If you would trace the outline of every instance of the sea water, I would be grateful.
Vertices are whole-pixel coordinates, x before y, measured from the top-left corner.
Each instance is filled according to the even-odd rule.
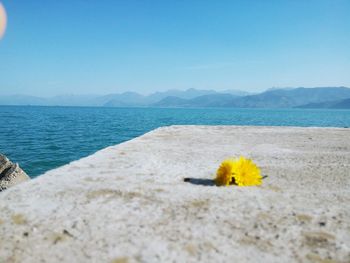
[[[141,135],[151,130],[162,126],[177,125],[250,125],[320,127],[350,127],[350,110],[322,110],[300,109],[246,109],[224,108],[197,109],[179,108],[174,109],[162,108],[116,108],[94,107],[54,107],[20,106],[0,106],[0,151],[13,161],[18,162],[23,169],[32,177],[38,176],[46,171],[57,167],[91,154],[105,147],[126,141]]]

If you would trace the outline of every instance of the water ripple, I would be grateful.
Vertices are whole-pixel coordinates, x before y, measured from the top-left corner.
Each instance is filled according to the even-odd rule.
[[[319,126],[350,127],[350,110],[317,110],[283,109],[276,110],[266,109],[169,109],[147,108],[113,108],[69,107],[42,107],[20,106],[0,106],[0,152],[5,154],[14,161],[19,163],[28,174],[33,177],[51,169],[81,158],[91,154],[102,148],[129,140],[144,133],[161,126],[190,124],[199,125],[260,125],[283,126]]]

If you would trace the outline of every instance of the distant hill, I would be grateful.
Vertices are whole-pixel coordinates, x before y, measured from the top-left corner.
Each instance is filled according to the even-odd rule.
[[[296,107],[307,104],[312,103],[319,103],[332,100],[338,100],[345,99],[350,97],[350,89],[343,87],[323,87],[321,88],[306,88],[284,89],[279,89],[269,90],[259,94],[242,97],[236,99],[230,102],[224,106],[230,107],[253,108],[283,108]]]
[[[48,101],[44,98],[37,97],[24,95],[13,95],[9,96],[1,96],[0,99],[0,105],[45,105],[47,102]]]
[[[150,94],[147,98],[147,99],[150,104],[158,102],[165,98],[170,97],[177,97],[183,99],[190,99],[201,96],[206,95],[212,94],[216,94],[217,92],[213,90],[199,90],[191,88],[183,91],[181,90],[170,90],[163,92],[157,92]]]
[[[188,89],[183,91],[179,90],[171,90],[163,92],[156,92],[146,96],[141,95],[137,93],[129,92],[124,93],[120,94],[114,94],[113,96],[109,96],[109,100],[103,103],[100,103],[101,105],[111,107],[136,106],[148,106],[159,103],[161,105],[171,107],[172,106],[182,106],[182,102],[203,96],[208,96],[206,95],[214,96],[220,94],[213,90],[206,90]],[[165,99],[162,103],[159,102]]]
[[[302,108],[317,109],[317,108],[322,109],[350,109],[350,98],[348,98],[348,99],[332,101],[323,102],[319,103],[311,103],[304,105],[298,107],[298,108]]]
[[[101,102],[102,106],[111,107],[126,107],[131,106],[129,107],[138,106],[147,106],[146,97],[137,93],[133,92],[126,92],[121,94],[116,94],[110,95],[108,96],[108,100],[105,101],[107,102]],[[101,97],[106,99],[106,96]]]
[[[174,96],[169,96],[161,100],[160,101],[153,104],[151,104],[151,106],[158,107],[182,107],[189,106],[189,100],[181,98]]]
[[[195,106],[202,107],[224,107],[228,103],[236,98],[238,98],[239,97],[231,94],[214,94],[212,95],[206,95],[198,97],[195,98],[190,100],[190,103]]]
[[[239,97],[241,97],[251,95],[254,93],[238,90],[234,90],[226,89],[228,90],[223,90],[218,93],[229,94]]]
[[[44,104],[44,105],[55,106],[73,106],[77,105],[82,106],[91,106],[91,102],[98,96],[95,95],[61,95],[45,99]]]
[[[338,109],[350,109],[350,98],[348,99],[342,100],[336,103],[329,108]]]
[[[184,99],[172,96],[167,97],[158,102],[154,104],[152,104],[152,106],[159,107],[222,107],[226,105],[228,103],[238,97],[230,94],[211,94],[209,95],[205,95],[201,96],[191,99]]]

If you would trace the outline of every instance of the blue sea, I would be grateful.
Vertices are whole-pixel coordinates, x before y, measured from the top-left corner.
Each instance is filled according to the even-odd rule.
[[[329,127],[350,127],[350,110],[321,110],[299,109],[238,109],[216,108],[195,109],[129,108],[77,107],[4,106],[0,106],[0,152],[4,154],[14,162],[18,162],[23,169],[32,177],[38,176],[46,171],[57,167],[91,154],[105,147],[127,141],[158,127],[172,125],[257,125],[280,126],[301,126],[306,127],[310,126]]]

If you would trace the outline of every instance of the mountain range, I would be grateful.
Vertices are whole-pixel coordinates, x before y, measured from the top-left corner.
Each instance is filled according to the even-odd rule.
[[[348,99],[332,101],[328,101],[319,103],[312,103],[301,106],[299,107],[302,108],[315,108],[322,109],[320,108],[333,109],[350,109],[350,98],[348,98]]]
[[[61,106],[82,106],[117,107],[220,107],[243,108],[309,108],[350,109],[350,88],[342,87],[328,87],[306,88],[300,88],[270,89],[257,94],[250,94],[244,91],[228,90],[221,92],[210,90],[189,89],[184,91],[178,90],[170,90],[162,92],[156,92],[147,96],[132,92],[126,92],[118,94],[110,94],[101,96],[97,95],[64,95],[47,98],[20,95],[6,96],[0,97],[0,105],[16,105]]]
[[[160,101],[169,97],[176,97],[180,99],[189,100],[202,96],[208,95],[212,95],[214,96],[222,93],[212,90],[201,90],[192,88],[185,90],[171,90],[153,93],[147,96],[139,94],[135,92],[128,92],[103,95],[63,95],[46,98],[22,95],[2,96],[0,98],[0,105],[21,105],[44,106],[89,106],[122,107],[144,107],[153,106]],[[247,92],[236,90],[226,90],[225,93],[235,96],[243,96],[250,94]]]

